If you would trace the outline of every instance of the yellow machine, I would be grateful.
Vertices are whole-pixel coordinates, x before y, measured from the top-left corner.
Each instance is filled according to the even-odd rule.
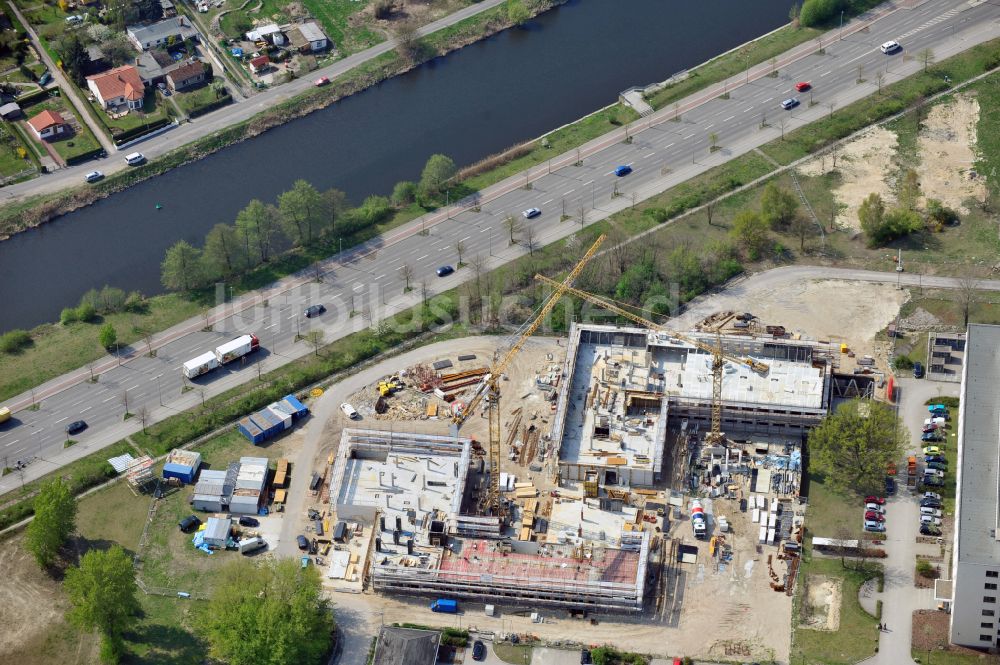
[[[725,362],[729,361],[744,365],[760,375],[766,375],[769,371],[769,365],[748,357],[736,356],[723,351],[720,333],[716,330],[716,342],[714,346],[692,337],[670,330],[659,324],[644,318],[598,296],[564,285],[539,274],[536,279],[546,284],[562,287],[559,295],[568,293],[605,308],[652,330],[662,332],[712,354],[713,390],[711,409],[711,430],[706,438],[706,442],[713,445],[721,443],[724,439],[721,429],[722,385]]]

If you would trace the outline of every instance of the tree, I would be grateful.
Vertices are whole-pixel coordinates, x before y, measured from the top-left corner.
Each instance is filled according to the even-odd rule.
[[[83,81],[89,61],[88,51],[77,33],[70,31],[58,43],[56,47],[62,61],[64,69],[77,82]]]
[[[164,260],[161,265],[161,281],[167,289],[186,291],[202,285],[204,281],[204,277],[201,260],[202,252],[182,239],[168,249]]]
[[[815,27],[832,20],[838,13],[841,9],[841,0],[804,0],[799,15],[799,21],[802,26],[809,27]]]
[[[414,275],[413,267],[408,264],[403,264],[399,269],[400,275],[404,281],[404,288],[403,292],[404,294],[410,291],[411,289],[410,283]]]
[[[116,345],[117,341],[117,333],[113,323],[107,322],[99,329],[99,342],[103,348],[110,349]]]
[[[278,209],[280,213],[280,220],[285,234],[292,243],[301,246],[311,244],[319,235],[329,220],[327,205],[322,195],[307,181],[300,179],[295,182],[292,189],[281,194],[278,199]]]
[[[813,225],[811,221],[803,215],[795,214],[789,225],[789,230],[800,238],[800,251],[804,251],[805,239],[811,234],[813,229]]]
[[[744,210],[737,214],[732,223],[730,234],[744,249],[752,259],[756,259],[764,252],[769,242],[768,225],[759,213],[748,210]]]
[[[461,239],[455,242],[454,246],[458,259],[458,266],[459,268],[463,266],[463,255],[465,251],[466,247],[465,243]]]
[[[392,203],[399,208],[410,204],[416,200],[417,188],[416,184],[411,181],[400,181],[394,186],[391,197]]]
[[[329,223],[328,227],[330,232],[334,233],[338,232],[338,221],[348,213],[350,207],[347,200],[347,195],[341,190],[332,188],[325,191],[322,195],[324,199],[329,217]]]
[[[843,404],[810,433],[808,441],[812,466],[827,477],[825,482],[838,489],[862,494],[881,491],[888,463],[898,458],[903,448],[906,432],[900,425],[894,411],[887,405],[876,401],[855,399]]]
[[[102,639],[100,653],[102,662],[116,663],[124,653],[123,634],[133,626],[140,611],[140,606],[137,596],[137,587],[130,557],[118,544],[107,550],[90,550],[82,558],[79,566],[67,570],[64,587],[71,605],[66,617],[70,622],[84,630],[98,630]]]
[[[967,274],[959,278],[959,285],[958,289],[960,302],[962,306],[963,314],[963,328],[968,328],[970,315],[971,306],[976,297],[978,288],[978,281],[972,276]]]
[[[509,234],[509,244],[515,244],[515,235],[520,232],[522,227],[519,219],[515,216],[509,213],[504,219],[503,223]]]
[[[868,237],[868,246],[876,246],[886,241],[888,237],[885,219],[885,206],[881,196],[876,193],[872,193],[862,201],[858,211],[858,216],[861,228]]]
[[[538,247],[537,243],[535,226],[527,225],[524,230],[523,239],[524,245],[529,251],[529,255],[533,256],[534,250]]]
[[[718,147],[717,145],[719,138],[718,134],[714,132],[709,132],[708,138],[710,146],[709,148],[710,152],[714,152]]]
[[[420,189],[423,194],[431,196],[438,194],[445,182],[454,176],[457,172],[457,168],[453,160],[445,155],[439,154],[435,154],[429,158],[421,174]]]
[[[414,20],[406,20],[401,22],[395,27],[394,34],[398,52],[403,59],[412,62],[416,61],[419,57],[422,45],[419,33],[419,26]]]
[[[109,62],[112,66],[119,66],[134,59],[135,51],[123,32],[113,34],[100,42],[100,49],[104,56],[105,60]]]
[[[916,210],[921,192],[919,177],[917,173],[914,169],[907,169],[900,183],[897,197],[900,207],[909,210]]]
[[[69,487],[60,476],[42,486],[34,501],[35,518],[27,525],[25,536],[25,545],[32,554],[40,567],[47,568],[55,562],[59,552],[74,529],[77,507],[75,499]]]
[[[934,51],[930,48],[925,48],[918,52],[918,57],[923,66],[924,72],[928,71],[929,67],[935,63],[935,56]]]
[[[771,229],[778,229],[786,227],[797,215],[799,204],[795,197],[788,191],[779,187],[772,181],[766,185],[761,197],[761,216]]]
[[[305,336],[306,341],[314,348],[314,355],[319,356],[318,352],[324,341],[324,334],[322,330],[310,330]]]
[[[261,263],[269,261],[272,244],[279,224],[279,214],[277,209],[264,203],[257,199],[252,199],[246,207],[237,215],[236,226]]]
[[[203,251],[203,258],[207,273],[213,276],[230,276],[239,271],[240,257],[240,244],[235,227],[220,223],[214,226],[207,234]]]
[[[516,25],[521,25],[531,18],[531,13],[522,0],[507,0],[505,9],[507,17],[511,24]]]
[[[283,559],[256,566],[246,561],[233,562],[220,570],[208,604],[196,625],[209,645],[209,652],[212,658],[234,665],[283,665],[287,663],[318,664],[330,647],[334,625],[332,612],[328,602],[322,595],[320,577],[315,566],[301,568],[295,560]]]

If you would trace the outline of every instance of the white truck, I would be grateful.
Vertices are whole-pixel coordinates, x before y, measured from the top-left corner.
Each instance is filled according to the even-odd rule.
[[[259,340],[255,335],[250,334],[241,336],[218,347],[213,351],[207,352],[183,364],[182,370],[185,377],[192,379],[207,373],[222,365],[251,353],[259,348]]]

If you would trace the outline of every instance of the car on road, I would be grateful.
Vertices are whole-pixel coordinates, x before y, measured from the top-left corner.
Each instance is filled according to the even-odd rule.
[[[437,268],[436,273],[438,277],[444,277],[449,275],[454,272],[454,268],[450,265],[445,265]]]
[[[85,175],[85,182],[90,183],[96,182],[104,178],[104,174],[99,170],[95,170],[90,172]]]
[[[311,318],[319,316],[326,312],[325,305],[319,304],[317,305],[312,305],[308,307],[304,310],[304,316],[307,318]]]
[[[936,526],[941,526],[941,519],[930,515],[920,515],[920,524],[926,524]]]
[[[894,495],[896,491],[896,484],[894,479],[890,477],[885,477],[885,490],[887,495]]]
[[[83,420],[78,420],[72,422],[66,426],[65,431],[71,435],[76,434],[84,430],[88,427],[87,423]]]
[[[922,497],[925,499],[931,499],[942,500],[942,496],[940,494],[928,491],[923,493]]]
[[[360,417],[358,413],[353,406],[348,403],[341,403],[340,408],[345,415],[349,418],[353,420],[359,419]]]
[[[796,91],[800,92],[804,92],[809,90],[813,87],[810,82],[799,82],[794,85]]]
[[[178,526],[181,531],[185,533],[190,533],[196,530],[202,523],[198,517],[194,515],[189,515],[178,522]]]
[[[476,640],[473,645],[473,651],[472,656],[474,661],[481,661],[485,660],[487,653],[485,645],[481,640]]]
[[[258,519],[248,516],[241,516],[238,521],[240,526],[249,527],[259,527],[260,523]]]
[[[922,535],[937,536],[941,534],[941,530],[933,526],[926,524],[921,524],[920,529],[920,534]]]
[[[317,87],[321,87],[329,84],[331,82],[327,76],[321,76],[313,83]]]
[[[885,516],[880,513],[873,511],[869,511],[865,513],[865,520],[870,521],[885,522]]]
[[[139,152],[136,152],[125,155],[124,159],[129,166],[137,166],[143,164],[146,160],[143,154]]]
[[[790,110],[796,107],[800,104],[799,100],[796,98],[789,98],[781,102],[781,108],[785,110]]]
[[[902,49],[901,45],[897,41],[893,40],[888,40],[880,46],[881,53],[888,54],[894,53]]]
[[[522,212],[523,217],[527,219],[531,219],[541,215],[541,210],[536,207],[532,207]]]
[[[928,515],[939,518],[943,516],[942,512],[939,509],[923,506],[920,509],[920,513],[923,515]]]
[[[885,503],[885,498],[879,497],[873,495],[865,497],[865,503],[872,503],[882,505]]]
[[[625,176],[631,173],[633,169],[630,165],[618,165],[614,171],[614,175],[621,177]]]
[[[921,362],[914,362],[913,369],[913,377],[919,379],[924,377],[924,368]]]
[[[302,551],[307,551],[310,545],[308,540],[305,536],[300,534],[296,538],[298,548]]]

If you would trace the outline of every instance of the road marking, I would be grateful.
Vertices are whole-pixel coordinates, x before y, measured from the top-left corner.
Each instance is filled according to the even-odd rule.
[[[155,376],[151,377],[150,381],[159,379],[163,374],[161,373]]]
[[[9,435],[11,433],[9,432],[5,432],[7,433],[0,434],[0,438],[3,438]]]
[[[644,158],[648,158],[656,156],[655,155],[655,153],[650,153],[646,155],[645,154]]]
[[[397,270],[405,269],[404,268],[406,267],[406,264],[403,264],[399,266],[398,265]]]
[[[577,190],[574,188],[564,193],[563,196],[567,196],[573,192]]]
[[[725,123],[735,118],[735,116],[731,116],[721,121]]]
[[[15,440],[5,444],[5,447],[8,447],[19,441],[20,440]]]
[[[88,406],[80,411],[81,414],[93,408],[93,406]]]
[[[843,64],[850,64],[858,60],[867,56],[871,55],[872,52],[866,52]]]
[[[296,315],[293,314],[292,316],[288,317],[288,320],[291,320],[296,318]]]
[[[540,205],[544,206],[554,201],[554,199],[550,199],[544,202]]]
[[[750,111],[754,109],[754,107],[752,106],[745,109],[744,109],[743,113],[749,112]]]
[[[674,143],[671,143],[665,146],[664,149],[666,149],[671,147],[675,145],[675,141]]]
[[[594,182],[594,181],[592,178],[591,180],[584,183],[583,184],[582,186],[585,186]]]
[[[63,417],[62,419],[55,421],[54,425],[55,424],[58,424],[68,419],[68,417]]]
[[[706,126],[705,129],[709,129],[713,127],[715,123],[713,123]]]
[[[829,74],[832,73],[832,70],[828,70],[820,75],[820,77],[824,77]]]
[[[106,403],[114,399],[115,399],[116,396],[113,395],[107,399],[103,400],[102,403]]]
[[[493,230],[489,227],[485,227],[480,230],[480,233],[483,233]]]
[[[267,326],[263,328],[263,330],[267,330],[275,326],[273,325],[277,325],[275,324],[271,323],[273,324]]]
[[[471,237],[472,236],[467,236],[465,237],[460,239],[459,242],[463,242],[470,239]]]
[[[387,275],[383,274],[374,278],[375,281],[377,281],[385,277]]]
[[[139,387],[139,384],[135,384],[135,385],[128,388],[125,390],[132,390]]]
[[[364,285],[361,283],[357,283],[353,288],[352,290],[356,291],[362,288],[363,288]]]
[[[763,103],[767,103],[776,98],[774,97],[770,97],[770,98],[763,100],[762,104]]]
[[[418,262],[428,257],[429,255],[426,254],[422,256],[417,258],[416,261],[418,261]]]
[[[692,134],[690,135],[689,135],[682,137],[686,140],[693,138],[695,135],[696,134]]]

